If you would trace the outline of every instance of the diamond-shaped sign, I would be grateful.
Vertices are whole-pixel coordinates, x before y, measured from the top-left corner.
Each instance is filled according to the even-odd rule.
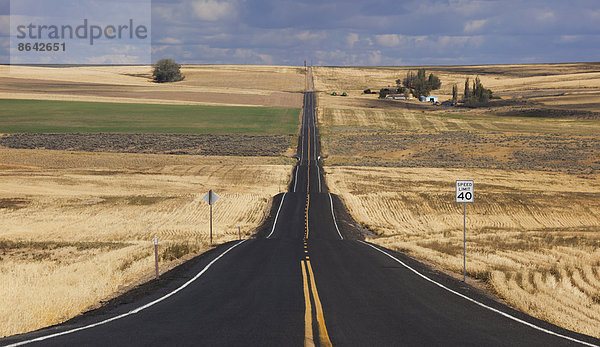
[[[211,190],[202,198],[210,205],[213,205],[219,198],[219,196]]]

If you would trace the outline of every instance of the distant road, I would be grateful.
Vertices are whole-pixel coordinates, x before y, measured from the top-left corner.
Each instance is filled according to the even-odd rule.
[[[315,93],[305,92],[302,130],[298,147],[298,160],[288,192],[275,198],[276,214],[263,237],[227,244],[208,254],[174,280],[138,299],[105,312],[88,315],[72,322],[28,334],[0,340],[1,345],[40,339],[36,344],[62,346],[161,346],[184,345],[209,346],[391,346],[412,345],[487,346],[494,345],[527,346],[600,345],[600,340],[568,331],[518,312],[494,301],[462,283],[436,272],[405,256],[357,239],[355,230],[338,224],[339,199],[328,193],[319,157],[320,147],[315,119]]]

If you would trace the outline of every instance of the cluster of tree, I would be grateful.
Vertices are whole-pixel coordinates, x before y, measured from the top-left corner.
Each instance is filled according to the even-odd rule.
[[[381,89],[379,93],[379,98],[384,98],[390,94],[403,94],[408,98],[410,92],[414,97],[427,96],[434,90],[440,89],[442,84],[438,76],[430,73],[428,76],[425,69],[419,69],[417,72],[409,71],[403,80],[397,79],[395,88],[390,87]],[[462,101],[467,105],[471,105],[479,103],[484,103],[495,98],[491,90],[485,88],[477,76],[472,82],[467,78],[465,82],[465,87]],[[452,102],[455,106],[459,101],[459,96],[458,87],[455,83],[452,88]],[[367,94],[371,93],[371,90],[365,90],[364,93]]]
[[[408,72],[406,77],[402,81],[397,79],[396,83],[399,85],[401,84],[410,91],[413,96],[417,98],[421,96],[430,96],[431,91],[435,90],[440,89],[442,84],[439,78],[433,74],[429,74],[428,77],[425,69],[419,69],[416,74],[412,71]]]
[[[464,91],[463,100],[465,104],[470,105],[478,103],[483,103],[487,102],[491,99],[494,98],[493,93],[490,89],[486,89],[483,85],[478,77],[476,77],[471,86],[469,78],[466,79],[465,83],[465,87]]]
[[[407,95],[406,90],[404,87],[399,86],[397,87],[389,87],[380,89],[379,93],[379,97],[381,98],[385,98],[387,95],[392,94],[403,94]]]
[[[182,81],[185,77],[181,74],[180,70],[181,66],[171,59],[161,59],[155,64],[153,73],[153,77],[154,81],[158,83],[173,82]]]

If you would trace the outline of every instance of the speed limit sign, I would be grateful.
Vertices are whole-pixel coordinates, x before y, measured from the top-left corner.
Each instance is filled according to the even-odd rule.
[[[456,203],[474,203],[474,180],[456,180]]]
[[[474,180],[456,180],[456,203],[463,203],[463,282],[466,282],[466,204],[474,202]]]

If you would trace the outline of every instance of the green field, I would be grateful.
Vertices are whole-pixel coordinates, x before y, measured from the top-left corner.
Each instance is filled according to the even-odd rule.
[[[291,135],[297,133],[300,109],[292,108],[245,107],[225,106],[198,106],[108,103],[23,100],[0,100],[0,133],[97,133],[101,132],[120,133],[160,133],[183,134],[246,134]]]

